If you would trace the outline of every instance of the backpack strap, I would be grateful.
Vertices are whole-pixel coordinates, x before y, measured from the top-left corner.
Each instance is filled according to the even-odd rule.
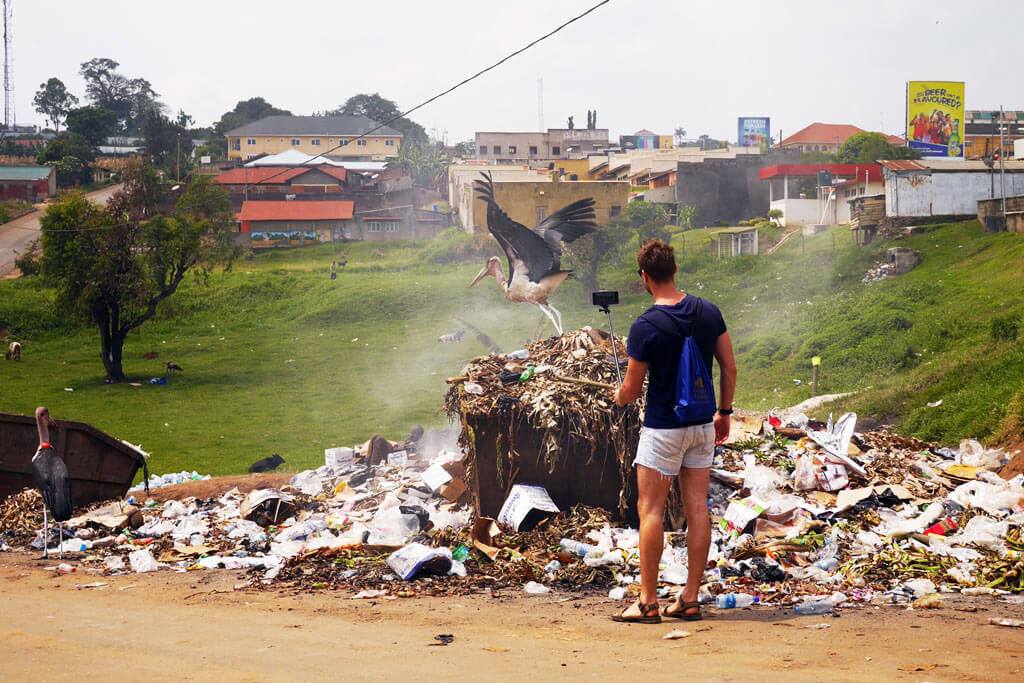
[[[668,313],[662,309],[652,308],[647,311],[639,317],[644,320],[661,332],[677,337],[684,341],[687,337],[692,336],[682,331],[676,319]],[[662,313],[664,317],[668,319],[674,330],[668,330],[646,315],[652,311]]]

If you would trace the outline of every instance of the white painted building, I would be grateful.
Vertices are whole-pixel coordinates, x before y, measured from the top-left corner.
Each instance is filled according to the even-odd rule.
[[[1005,197],[1024,195],[1024,161],[1005,161],[1005,173],[1001,179],[999,162],[991,169],[981,161],[924,159],[881,161],[885,180],[886,217],[976,216],[978,201],[1001,197],[1005,182]]]

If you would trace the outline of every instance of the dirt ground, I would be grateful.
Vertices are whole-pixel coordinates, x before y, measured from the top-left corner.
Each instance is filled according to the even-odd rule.
[[[619,625],[606,618],[616,605],[606,600],[555,593],[532,598],[519,591],[461,597],[355,601],[343,593],[290,594],[233,589],[245,580],[241,572],[213,571],[106,577],[86,574],[57,575],[44,569],[57,563],[21,553],[1,553],[0,562],[0,628],[4,680],[74,680],[112,678],[239,681],[428,679],[447,680],[685,679],[736,681],[786,680],[791,681],[1020,681],[1024,675],[1024,630],[986,625],[990,617],[1024,617],[1024,608],[985,599],[950,597],[940,610],[912,610],[896,606],[843,611],[841,617],[794,617],[791,612],[767,607],[709,613],[703,622],[668,621],[659,625]],[[662,636],[678,627],[692,636],[668,642]],[[448,646],[433,646],[437,634],[452,634],[455,640]],[[77,588],[93,582],[104,582],[103,587]]]

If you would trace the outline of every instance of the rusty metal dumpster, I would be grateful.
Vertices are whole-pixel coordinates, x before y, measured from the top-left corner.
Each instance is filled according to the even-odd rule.
[[[77,508],[96,502],[123,497],[141,467],[148,479],[146,456],[139,450],[102,432],[87,424],[58,420],[57,427],[50,430],[51,442],[58,455],[65,461],[70,476],[73,505]],[[34,417],[0,413],[0,501],[23,489],[33,487],[31,461],[38,445],[38,436]]]

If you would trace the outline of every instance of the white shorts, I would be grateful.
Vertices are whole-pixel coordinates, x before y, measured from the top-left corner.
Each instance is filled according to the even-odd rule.
[[[667,476],[677,476],[683,467],[697,469],[711,467],[714,455],[715,433],[713,422],[708,424],[672,429],[659,429],[642,427],[634,465],[647,467]]]

